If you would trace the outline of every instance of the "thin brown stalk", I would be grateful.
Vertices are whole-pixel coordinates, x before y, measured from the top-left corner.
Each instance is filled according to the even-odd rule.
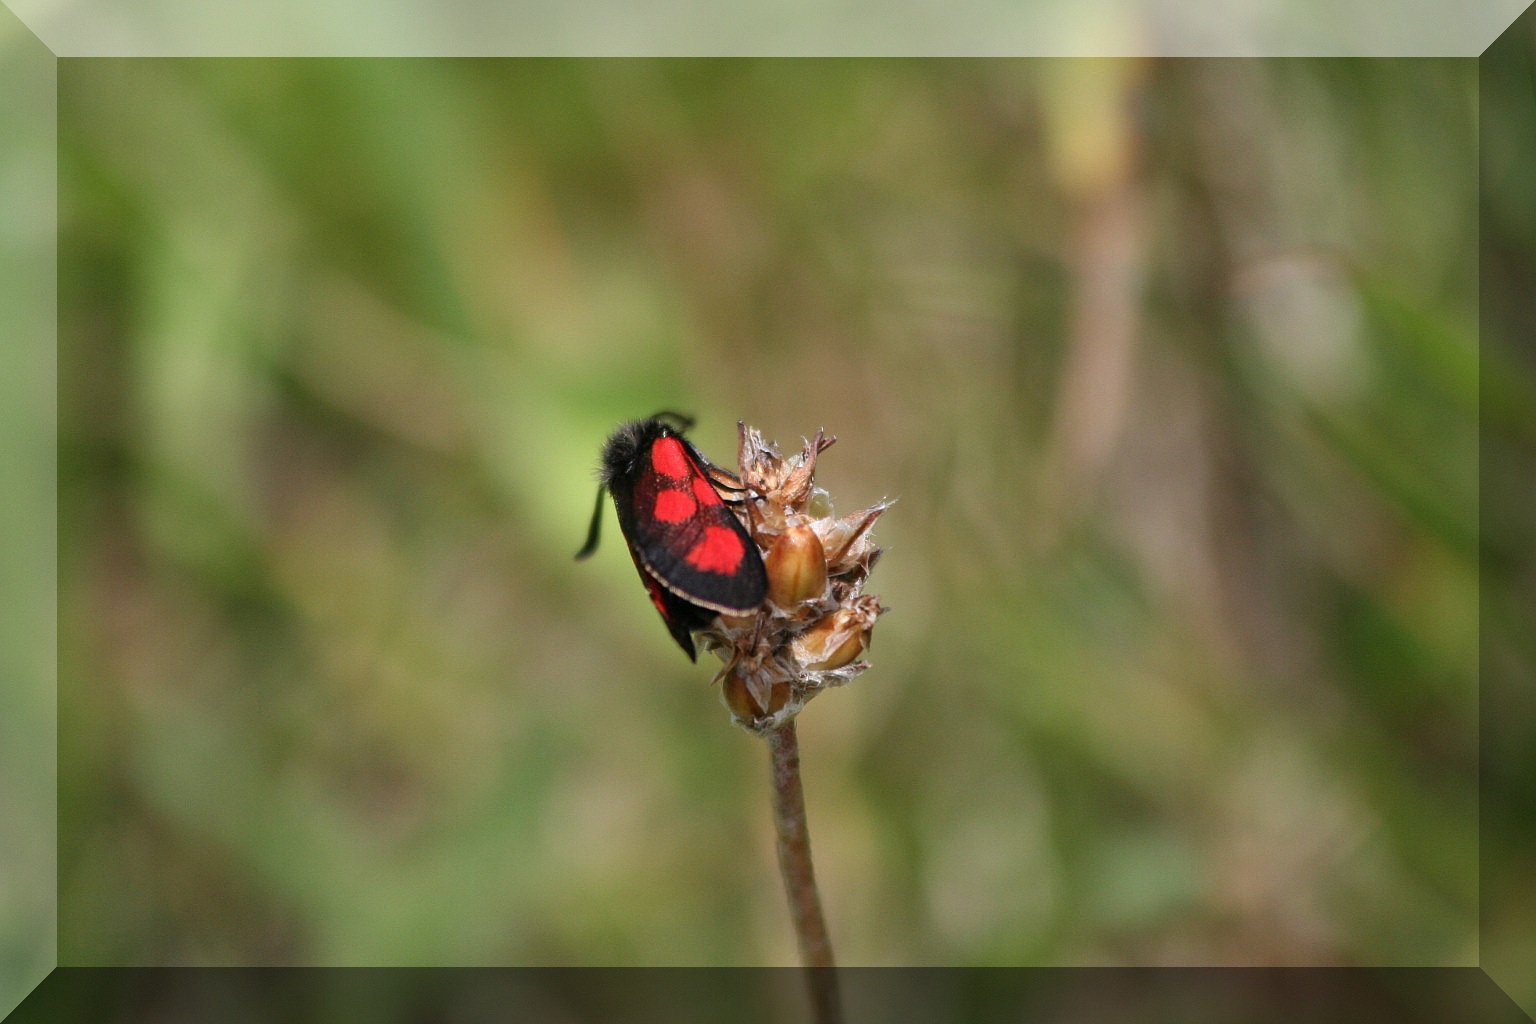
[[[815,882],[801,780],[797,737],[793,718],[767,734],[771,755],[774,817],[776,829],[778,858],[809,989],[815,1024],[840,1024],[842,1016],[832,949]]]

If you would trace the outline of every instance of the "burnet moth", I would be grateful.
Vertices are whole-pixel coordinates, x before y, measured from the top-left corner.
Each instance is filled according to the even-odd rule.
[[[623,535],[641,578],[672,636],[690,659],[697,661],[691,632],[707,627],[717,614],[746,615],[755,612],[767,596],[767,575],[759,550],[719,490],[740,491],[734,476],[710,463],[683,434],[693,424],[690,418],[664,411],[646,419],[624,423],[611,434],[602,450],[597,500],[586,543],[576,557],[581,560],[592,553],[598,545],[604,490],[611,493]]]

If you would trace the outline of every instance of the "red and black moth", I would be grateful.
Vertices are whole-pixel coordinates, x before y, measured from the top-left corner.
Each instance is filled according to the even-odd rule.
[[[719,491],[741,491],[737,478],[710,463],[683,434],[693,424],[690,418],[664,411],[646,419],[624,423],[611,434],[602,450],[598,496],[586,543],[576,557],[585,558],[597,548],[604,489],[612,495],[619,523],[640,576],[671,634],[691,660],[697,660],[691,632],[707,627],[717,614],[746,615],[755,612],[767,597],[767,578],[763,560],[753,540]]]

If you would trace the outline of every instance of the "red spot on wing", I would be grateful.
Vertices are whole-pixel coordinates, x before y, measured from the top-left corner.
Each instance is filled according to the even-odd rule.
[[[665,620],[670,626],[671,618],[665,599],[664,592],[660,586],[647,578],[645,582],[649,594],[654,605]]]
[[[653,515],[658,521],[670,523],[683,522],[692,516],[698,507],[695,500],[682,490],[668,488],[657,493],[653,508]]]
[[[651,462],[656,471],[665,476],[676,479],[683,479],[692,475],[690,462],[681,442],[677,438],[668,436],[657,439],[651,448]]]
[[[705,506],[722,504],[721,499],[707,478],[701,475],[696,475],[692,481],[692,491],[699,504]]]
[[[688,552],[685,559],[687,563],[702,571],[724,574],[733,573],[741,563],[745,550],[742,538],[734,531],[723,526],[709,525],[704,528],[703,536]]]

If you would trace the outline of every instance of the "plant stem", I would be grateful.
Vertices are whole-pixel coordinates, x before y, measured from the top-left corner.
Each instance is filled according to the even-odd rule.
[[[774,820],[776,829],[778,858],[809,989],[815,1024],[839,1024],[842,1017],[832,950],[815,882],[800,773],[798,743],[794,723],[793,719],[767,735],[771,754]]]

